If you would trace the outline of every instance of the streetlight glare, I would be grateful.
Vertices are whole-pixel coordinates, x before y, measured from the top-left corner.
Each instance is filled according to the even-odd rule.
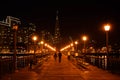
[[[33,36],[33,40],[36,41],[37,40],[37,36]]]
[[[39,42],[42,44],[44,44],[44,41]]]
[[[76,42],[75,40],[75,44],[78,44],[77,40]]]
[[[73,43],[71,43],[71,46],[73,46]]]
[[[47,43],[45,43],[45,46],[47,46]]]
[[[13,28],[14,30],[18,30],[18,26],[16,25],[14,25]]]
[[[83,36],[83,40],[86,41],[87,39],[87,37],[85,36]]]
[[[110,29],[110,25],[105,25],[107,26],[104,26],[105,31],[109,31]]]

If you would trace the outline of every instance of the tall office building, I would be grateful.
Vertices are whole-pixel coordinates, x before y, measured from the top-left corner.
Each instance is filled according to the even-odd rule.
[[[20,25],[21,23],[20,19],[15,17],[9,16],[8,17],[7,15],[6,20],[2,21],[0,21],[0,41],[1,39],[0,44],[0,52],[9,52],[14,50],[14,35],[13,24],[18,25],[18,28],[16,34],[17,32],[16,41],[17,39],[16,43],[17,47],[17,51],[25,50],[30,51],[32,48],[33,50],[33,45],[32,36],[35,34],[36,30],[36,26],[32,23],[28,23],[30,24],[26,26],[22,26]]]
[[[4,22],[5,21],[0,21],[0,52],[9,52],[10,39],[12,38],[10,38],[11,34],[11,28],[8,23]]]
[[[14,35],[12,26],[14,25],[12,24],[18,24],[16,25],[20,24],[20,19],[10,16],[8,16],[7,15],[6,20],[0,21],[0,41],[1,39],[0,44],[0,52],[9,52],[11,48],[12,50],[13,48],[13,44],[14,38],[13,40]]]
[[[55,48],[59,50],[60,48],[61,35],[60,34],[60,27],[59,18],[58,13],[59,15],[58,9],[56,13],[56,19],[55,30],[54,41],[54,45],[57,47]]]
[[[30,22],[26,29],[25,28],[24,26],[24,36],[26,33],[26,37],[24,37],[24,41],[25,39],[24,44],[26,45],[27,49],[26,49],[29,53],[30,51],[30,50],[34,49],[33,46],[34,44],[33,43],[32,36],[38,34],[36,32],[36,28],[35,24],[31,23]]]

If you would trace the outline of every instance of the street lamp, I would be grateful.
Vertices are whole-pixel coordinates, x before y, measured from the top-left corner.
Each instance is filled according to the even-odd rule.
[[[34,42],[34,58],[36,64],[36,53],[35,55],[36,50],[36,46],[37,36],[33,36],[32,38]]]
[[[74,44],[72,43],[70,45],[71,47],[71,51],[74,51],[74,46],[73,48]]]
[[[108,33],[110,29],[110,24],[109,26],[108,24],[104,26],[104,28],[106,32],[106,42],[107,54],[109,52],[108,47]]]
[[[16,44],[17,40],[17,35],[18,25],[13,24],[14,36],[14,52],[13,61],[14,71],[18,70],[17,69],[17,63],[16,56],[17,52],[16,48],[17,48]]]
[[[46,49],[47,43],[44,44],[45,48],[45,52],[46,54]]]
[[[84,48],[86,54],[86,48],[85,43],[87,39],[87,36],[83,36],[82,39],[84,42]]]
[[[76,49],[77,52],[77,47],[78,41],[75,41]]]
[[[43,54],[43,47],[44,41],[39,42],[41,43],[41,50]]]

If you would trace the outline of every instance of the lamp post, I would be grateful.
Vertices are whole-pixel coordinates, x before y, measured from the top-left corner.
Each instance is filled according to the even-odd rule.
[[[14,71],[18,70],[17,69],[17,61],[16,58],[17,60],[16,56],[17,52],[16,50],[17,46],[16,45],[17,39],[17,35],[18,25],[13,24],[14,36],[14,52],[13,61]]]
[[[75,41],[76,49],[76,53],[77,51],[77,47],[78,41]]]
[[[45,52],[46,54],[46,49],[47,43],[44,44],[45,48]]]
[[[39,42],[41,43],[41,51],[43,54],[43,47],[44,41]]]
[[[36,50],[36,46],[37,36],[33,36],[33,38],[32,38],[34,42],[34,58],[36,64],[36,53],[35,55]]]
[[[83,47],[85,51],[86,54],[86,47],[85,43],[87,39],[87,36],[83,36],[82,38],[84,42],[84,47]]]
[[[106,32],[106,43],[107,53],[109,53],[108,44],[108,33],[110,29],[110,25],[105,25],[104,28]]]
[[[74,46],[72,42],[70,45],[71,47],[71,51],[74,51],[74,47],[72,46]]]

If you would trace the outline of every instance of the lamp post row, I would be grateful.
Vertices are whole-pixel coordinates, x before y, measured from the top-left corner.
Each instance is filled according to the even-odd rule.
[[[13,62],[14,66],[14,70],[17,70],[17,61],[16,58],[17,60],[16,56],[17,52],[16,50],[17,46],[16,48],[17,35],[18,25],[13,24],[15,25],[13,25],[14,35],[14,53],[13,60],[14,64]],[[104,25],[104,28],[106,32],[106,43],[107,53],[109,53],[108,44],[108,33],[110,29],[110,25],[106,25],[105,27]],[[36,49],[35,45],[35,44],[37,40],[37,36],[35,36],[33,37],[34,43],[34,58],[36,57],[35,54],[35,50],[36,52],[35,47]],[[83,36],[84,45],[84,49],[86,53],[86,48],[85,43],[87,39],[87,37],[85,36]],[[78,42],[75,42],[76,46],[76,50],[77,50],[77,46]]]

